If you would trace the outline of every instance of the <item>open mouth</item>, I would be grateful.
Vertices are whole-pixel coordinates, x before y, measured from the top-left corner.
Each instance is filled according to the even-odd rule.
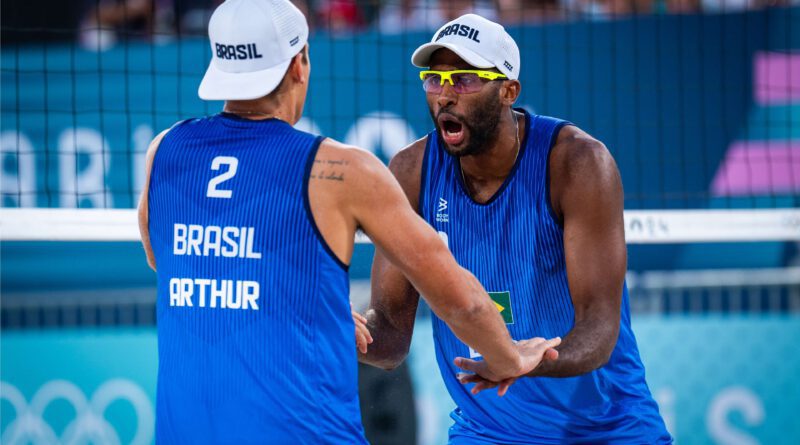
[[[465,128],[462,123],[452,116],[448,115],[440,115],[438,121],[440,129],[441,129],[442,137],[447,144],[453,146],[457,145],[464,141],[465,137]]]

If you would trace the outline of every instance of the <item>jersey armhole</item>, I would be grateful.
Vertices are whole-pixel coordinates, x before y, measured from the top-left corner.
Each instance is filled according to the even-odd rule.
[[[347,273],[349,269],[349,265],[345,264],[333,251],[322,235],[319,229],[312,212],[310,204],[309,185],[310,174],[313,167],[315,158],[321,144],[325,137],[321,136],[317,136],[314,141],[305,164],[303,178],[303,201],[307,218],[319,242],[330,257]]]
[[[418,207],[417,212],[423,219],[427,221],[424,208],[426,208],[425,202],[427,179],[427,168],[429,160],[430,147],[432,138],[430,133],[426,139],[426,141],[421,168],[420,179],[420,186],[418,200]]]
[[[163,135],[160,139],[156,147],[155,154],[153,157],[152,163],[148,172],[146,172],[148,176],[148,180],[147,184],[148,188],[148,194],[149,196],[150,185],[154,170],[156,166],[156,158],[164,151],[160,149],[164,144],[168,137],[174,134],[172,130],[192,120],[192,117],[187,119],[181,120],[176,122],[171,126],[165,130],[162,131]]]
[[[162,147],[174,128],[186,122],[191,119],[186,119],[177,122],[167,129],[161,132],[164,134],[162,136],[160,132],[156,137],[161,136],[156,146],[154,155],[148,169],[145,173],[145,186],[147,190],[147,194],[141,198],[147,200],[147,225],[148,237],[151,232],[150,203],[150,195],[153,191],[152,185],[157,166],[160,164],[157,160],[159,156],[165,156]],[[145,165],[146,161],[147,152],[145,154]]]
[[[546,172],[545,176],[544,199],[547,207],[548,213],[553,222],[559,227],[563,229],[563,225],[560,221],[553,207],[550,189],[551,174],[550,173],[550,161],[551,155],[559,134],[562,128],[569,125],[575,125],[567,121],[561,121],[556,125],[551,134],[550,140],[548,144],[548,150],[546,158],[545,170]]]

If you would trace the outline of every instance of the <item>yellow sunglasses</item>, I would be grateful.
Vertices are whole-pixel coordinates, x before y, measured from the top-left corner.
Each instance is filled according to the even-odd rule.
[[[423,82],[423,88],[427,93],[436,94],[441,93],[445,82],[449,82],[457,94],[466,94],[479,92],[485,82],[482,79],[489,81],[509,79],[503,74],[491,71],[479,70],[461,70],[443,71],[427,70],[420,72],[420,78]]]

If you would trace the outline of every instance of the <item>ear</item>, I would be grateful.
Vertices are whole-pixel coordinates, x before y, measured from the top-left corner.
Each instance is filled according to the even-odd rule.
[[[302,50],[301,52],[294,56],[290,64],[289,69],[293,79],[297,82],[304,83],[308,81],[306,70],[306,66],[307,64],[304,59],[308,56],[305,55],[305,50]]]
[[[504,105],[510,106],[514,104],[518,98],[521,93],[521,83],[517,80],[509,80],[505,81],[500,89],[500,98]]]

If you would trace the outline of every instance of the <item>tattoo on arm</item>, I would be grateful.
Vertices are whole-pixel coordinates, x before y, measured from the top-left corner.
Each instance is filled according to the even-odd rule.
[[[350,163],[343,159],[315,159],[313,168],[310,175],[310,179],[326,180],[331,181],[337,181],[341,182],[344,181],[344,168]]]

